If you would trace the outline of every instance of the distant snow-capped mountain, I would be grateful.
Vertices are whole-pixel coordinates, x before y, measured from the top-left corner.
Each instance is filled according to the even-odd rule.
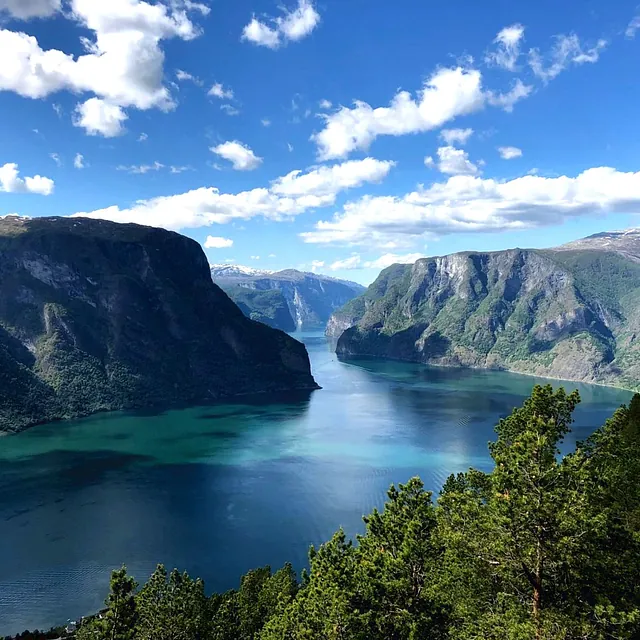
[[[209,264],[213,280],[220,278],[237,277],[250,276],[269,275],[273,271],[256,269],[248,266],[229,264]]]

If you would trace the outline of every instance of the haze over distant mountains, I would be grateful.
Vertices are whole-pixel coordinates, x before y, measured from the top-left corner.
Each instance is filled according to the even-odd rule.
[[[414,265],[394,265],[384,270],[366,292],[332,315],[327,328],[328,335],[338,338],[337,352],[345,356],[375,356],[435,364],[495,368],[572,380],[612,384],[640,390],[640,228],[625,231],[605,232],[547,250],[514,249],[489,253],[467,252],[418,260]]]
[[[212,279],[224,290],[248,317],[286,331],[317,329],[324,329],[329,318],[333,312],[364,291],[365,287],[354,282],[333,278],[329,276],[290,269],[274,272],[263,271],[244,266],[224,264],[225,265],[210,265]]]

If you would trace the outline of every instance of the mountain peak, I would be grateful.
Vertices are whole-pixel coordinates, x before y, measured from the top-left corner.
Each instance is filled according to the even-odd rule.
[[[227,263],[223,264],[211,264],[209,265],[211,272],[213,278],[228,277],[250,276],[269,275],[273,273],[272,271],[257,269],[247,266],[231,264],[232,263]]]

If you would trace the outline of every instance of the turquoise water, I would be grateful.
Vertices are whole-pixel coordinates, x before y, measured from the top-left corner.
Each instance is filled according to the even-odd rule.
[[[63,622],[98,609],[105,597],[110,570],[124,562],[140,580],[148,576],[158,561],[205,578],[209,590],[236,587],[242,572],[268,563],[276,567],[289,560],[299,568],[304,566],[309,545],[324,541],[341,525],[350,535],[362,530],[361,515],[383,504],[388,486],[420,474],[428,488],[436,491],[449,474],[472,467],[489,468],[486,442],[493,437],[493,425],[529,394],[534,378],[498,372],[430,368],[412,364],[366,360],[340,363],[319,334],[300,334],[310,353],[314,375],[323,388],[306,399],[281,397],[276,403],[231,404],[151,414],[102,414],[78,421],[39,426],[17,436],[0,438],[0,635]],[[583,399],[568,446],[585,437],[631,395],[625,391],[566,382],[567,387],[580,389]]]

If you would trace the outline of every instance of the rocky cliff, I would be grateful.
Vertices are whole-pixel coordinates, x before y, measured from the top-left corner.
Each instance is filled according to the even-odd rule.
[[[286,331],[304,330],[324,328],[332,313],[366,289],[357,283],[337,279],[318,274],[302,272],[291,269],[272,273],[256,271],[246,267],[235,267],[228,265],[211,265],[211,272],[213,280],[226,291],[248,317]]]
[[[363,295],[353,300],[333,315],[328,324],[328,333],[337,339],[337,352],[344,356],[368,355],[443,365],[497,368],[558,378],[617,385],[635,389],[640,389],[640,231],[632,230],[626,232],[603,234],[550,250],[512,250],[489,253],[468,252],[419,260],[413,265],[395,265],[385,270]]]
[[[78,218],[6,218],[0,219],[0,430],[16,431],[40,422],[86,415],[96,411],[205,402],[238,394],[316,388],[304,346],[283,333],[247,319],[225,293],[212,282],[207,261],[199,245],[189,238],[159,229]]]

